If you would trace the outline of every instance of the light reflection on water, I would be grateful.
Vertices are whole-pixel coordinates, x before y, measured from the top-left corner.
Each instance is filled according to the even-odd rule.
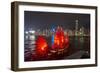
[[[80,51],[85,51],[89,53],[90,56],[90,37],[88,36],[83,36],[85,37],[81,36],[77,36],[75,37],[70,37],[70,45],[69,50],[72,51],[77,51],[75,52],[82,50]]]

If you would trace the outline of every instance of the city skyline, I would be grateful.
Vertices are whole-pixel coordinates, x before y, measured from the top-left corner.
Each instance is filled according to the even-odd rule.
[[[27,30],[31,28],[34,30],[41,29],[39,30],[43,30],[45,27],[45,29],[49,29],[53,27],[57,27],[58,25],[62,27],[64,29],[68,28],[67,29],[75,30],[75,24],[77,19],[78,21],[78,25],[79,23],[78,27],[80,28],[83,27],[87,29],[90,29],[90,15],[88,14],[82,14],[68,13],[60,13],[46,12],[37,12],[29,11],[25,11],[24,13],[25,15],[24,20],[25,18],[24,24],[25,22],[24,26],[25,24],[25,30]]]

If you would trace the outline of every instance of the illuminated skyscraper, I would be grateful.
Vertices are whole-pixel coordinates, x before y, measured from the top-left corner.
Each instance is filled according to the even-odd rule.
[[[78,20],[75,20],[75,36],[79,35],[78,34],[78,24],[79,26]]]

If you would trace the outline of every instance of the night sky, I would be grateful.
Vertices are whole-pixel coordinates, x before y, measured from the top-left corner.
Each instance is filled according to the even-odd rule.
[[[33,30],[42,29],[49,29],[53,26],[56,26],[54,27],[58,26],[58,25],[63,27],[63,29],[69,29],[74,30],[75,28],[75,20],[79,20],[79,24],[78,28],[83,27],[86,29],[90,29],[90,14],[83,14],[69,13],[61,13],[47,12],[43,12],[29,11],[24,11],[24,21],[25,25],[24,23],[25,27],[25,30],[29,30],[27,29],[32,28]]]

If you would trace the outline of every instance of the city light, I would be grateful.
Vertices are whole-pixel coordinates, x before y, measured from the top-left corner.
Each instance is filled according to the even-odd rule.
[[[28,34],[28,31],[25,31],[25,34]]]
[[[28,32],[34,34],[36,32],[33,30],[31,30]]]

